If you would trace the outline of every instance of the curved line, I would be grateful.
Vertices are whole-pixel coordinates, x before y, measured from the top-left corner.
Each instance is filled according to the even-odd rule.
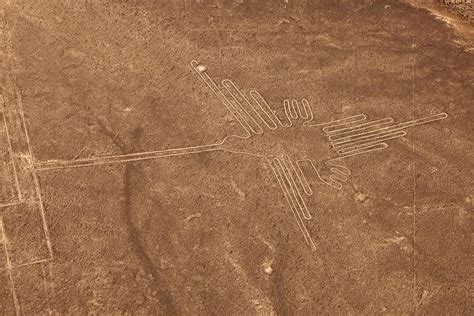
[[[334,184],[322,178],[319,172],[314,164],[312,160],[308,159],[305,159],[300,161],[306,161],[310,162],[311,165],[319,179],[325,184],[330,186],[338,190],[340,190],[342,187],[343,186],[339,183],[337,181],[335,186]]]
[[[424,124],[435,121],[447,118],[447,113],[440,113],[438,114],[422,118],[404,122],[396,124],[392,126],[381,128],[374,131],[365,132],[339,138],[337,141],[341,141],[350,140],[361,138],[365,135],[369,135],[373,134],[390,132],[402,130],[411,127]]]
[[[204,82],[218,98],[224,105],[230,113],[234,116],[237,121],[243,128],[247,135],[251,135],[250,131],[250,127],[244,119],[233,106],[227,98],[217,86],[210,76],[204,71],[205,77],[202,72],[197,69],[197,67],[199,64],[196,60],[192,60],[191,65],[195,71]],[[247,127],[241,122],[243,121],[246,123]]]
[[[343,172],[339,169],[335,168],[330,168],[330,169],[333,173],[345,178],[344,182],[345,181],[347,180],[347,176],[351,173],[347,174]]]
[[[334,181],[338,180],[343,182],[347,181],[347,177],[343,176],[342,176],[339,174],[333,173],[335,174],[330,175],[330,179],[332,179]],[[335,179],[337,180],[334,180]]]
[[[252,122],[257,126],[257,130],[253,129],[253,127],[249,124],[251,127],[254,133],[259,134],[261,134],[263,131],[262,127],[259,124],[254,118],[247,110],[237,98],[230,90],[227,84],[231,86],[250,107],[257,116],[266,124],[266,123],[260,115],[253,107],[248,101],[242,93],[230,79],[225,79],[221,81],[221,82],[224,87],[227,91],[232,97],[239,107],[241,111],[245,112],[245,113]]]
[[[293,100],[295,99],[291,100],[291,106],[289,107],[290,111],[291,118],[294,119],[298,119],[298,111],[297,113],[298,104],[297,100]]]
[[[332,159],[325,161],[325,163],[324,164],[328,166],[332,166],[340,169],[338,169],[343,175],[348,176],[351,174],[351,171],[346,167],[342,165],[334,163],[333,159]]]
[[[279,121],[278,117],[273,112],[268,104],[261,94],[258,91],[254,90],[250,90],[249,94],[254,101],[259,107],[273,125],[274,126],[270,126],[264,119],[266,125],[272,130],[276,129],[278,126],[273,119],[269,113],[272,113],[275,119]],[[266,110],[252,93],[256,93],[260,98],[266,106]],[[281,121],[280,124],[281,126]]]
[[[287,99],[285,99],[284,102],[284,107],[285,115],[289,122],[289,125],[283,125],[283,127],[291,127],[293,125],[291,117],[289,112],[290,110],[290,101]]]
[[[302,107],[304,110],[305,115],[301,117],[307,120],[311,120],[312,118],[312,112],[307,99],[301,99]]]

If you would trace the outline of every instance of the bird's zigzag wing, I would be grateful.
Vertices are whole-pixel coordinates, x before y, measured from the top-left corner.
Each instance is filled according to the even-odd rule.
[[[402,137],[407,134],[404,130],[411,127],[447,118],[446,112],[433,115],[400,123],[394,123],[394,120],[390,117],[367,122],[367,117],[363,114],[357,115],[323,124],[319,124],[328,138],[332,146],[339,158],[343,158],[380,150],[384,149],[388,147],[386,141]]]

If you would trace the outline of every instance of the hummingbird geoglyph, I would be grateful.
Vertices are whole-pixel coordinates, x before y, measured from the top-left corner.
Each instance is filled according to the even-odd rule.
[[[306,243],[313,251],[317,248],[305,224],[313,217],[305,201],[313,194],[315,186],[307,179],[314,179],[337,190],[341,189],[351,173],[344,163],[346,158],[383,150],[388,147],[388,141],[405,136],[407,128],[447,118],[447,113],[441,113],[400,123],[395,122],[391,117],[369,121],[364,113],[326,122],[318,122],[308,99],[283,99],[283,113],[278,113],[257,90],[251,89],[246,93],[240,89],[229,79],[224,79],[218,84],[209,75],[205,66],[194,60],[190,65],[199,77],[223,104],[242,128],[243,133],[236,135],[229,135],[219,142],[211,144],[127,154],[58,161],[54,160],[43,162],[34,161],[27,167],[39,171],[43,171],[82,167],[185,155],[216,151],[222,151],[259,157],[269,165],[281,189]]]

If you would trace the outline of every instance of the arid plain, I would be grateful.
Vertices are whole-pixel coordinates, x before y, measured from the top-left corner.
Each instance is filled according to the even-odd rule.
[[[468,315],[473,311],[472,217],[473,189],[473,42],[451,24],[424,9],[399,1],[248,1],[118,1],[0,0],[0,103],[2,110],[0,129],[0,315],[112,314],[139,315],[163,314],[244,315],[255,314],[308,315],[385,314]]]

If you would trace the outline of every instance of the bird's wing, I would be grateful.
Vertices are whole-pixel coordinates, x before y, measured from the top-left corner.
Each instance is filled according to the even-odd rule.
[[[258,134],[262,133],[264,129],[268,129],[273,130],[277,128],[277,123],[281,123],[278,118],[265,100],[257,90],[250,90],[250,99],[231,79],[223,79],[218,85],[209,75],[205,67],[194,59],[191,63],[192,67],[205,84],[209,87],[247,133]]]
[[[401,130],[393,129],[394,124],[394,120],[390,118],[368,121],[365,115],[358,115],[324,127],[323,130],[330,142],[332,147],[340,158],[362,154],[383,149],[388,147],[387,140],[405,136],[406,132]]]
[[[322,128],[329,140],[333,149],[337,152],[338,158],[343,158],[362,154],[383,149],[388,147],[387,141],[405,136],[407,133],[405,129],[415,126],[443,119],[447,117],[447,113],[441,113],[421,118],[400,123],[395,123],[392,117],[370,121],[367,121],[367,117],[362,114],[331,122],[326,125]]]
[[[249,119],[248,114],[243,109],[239,107],[229,99],[223,91],[223,90],[219,88],[216,82],[211,78],[207,72],[205,67],[195,60],[191,62],[192,69],[193,68],[197,74],[202,80],[218,98],[231,114],[232,114],[248,135],[252,132],[256,132],[251,124],[251,123],[255,123],[254,121]]]

